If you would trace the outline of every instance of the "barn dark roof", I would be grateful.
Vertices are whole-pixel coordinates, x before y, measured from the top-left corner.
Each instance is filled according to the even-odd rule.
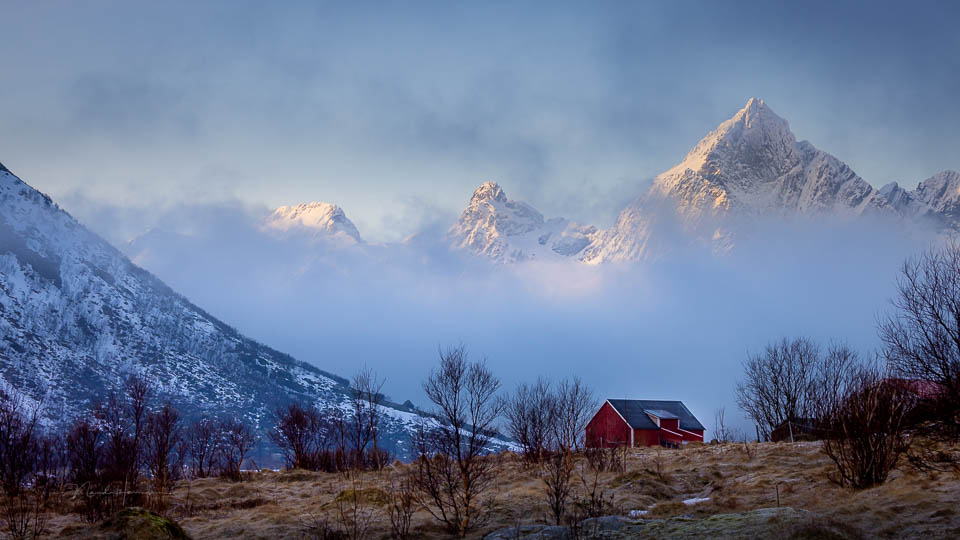
[[[613,407],[627,422],[633,429],[658,429],[657,424],[647,415],[648,411],[656,415],[659,411],[661,419],[670,417],[663,414],[665,413],[679,419],[679,428],[687,430],[705,430],[704,426],[700,423],[681,401],[643,400],[609,399],[608,401]]]

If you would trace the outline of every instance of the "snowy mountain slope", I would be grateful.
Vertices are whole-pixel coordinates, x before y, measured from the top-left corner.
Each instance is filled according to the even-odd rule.
[[[635,260],[660,256],[665,245],[675,240],[678,233],[691,241],[711,245],[716,250],[724,251],[732,248],[738,224],[760,217],[785,217],[825,215],[854,217],[870,212],[895,212],[886,198],[839,160],[804,141],[797,141],[785,120],[776,115],[761,99],[750,99],[745,107],[706,136],[675,166],[655,178],[650,190],[622,211],[614,227],[601,232],[579,257],[586,263],[597,263],[609,260]]]
[[[189,415],[222,414],[242,417],[262,430],[271,426],[270,412],[288,399],[313,400],[319,407],[343,407],[348,397],[347,381],[249,339],[178,294],[87,229],[43,195],[3,168],[0,172],[0,387],[13,389],[43,403],[50,422],[61,421],[83,411],[130,373],[142,373],[157,384],[160,399],[171,399]],[[384,439],[403,457],[408,449],[408,434],[416,420],[405,407],[390,406]]]
[[[919,183],[913,191],[907,191],[894,182],[883,187],[881,191],[889,203],[896,208],[900,214],[910,219],[932,221],[935,225],[949,230],[960,231],[960,173],[948,170],[939,173]]]
[[[346,243],[362,243],[359,232],[353,223],[339,206],[323,202],[311,202],[292,206],[283,206],[276,208],[272,214],[265,220],[263,226],[266,230],[285,233],[304,233],[323,238],[331,238]]]
[[[561,218],[544,219],[541,213],[526,203],[508,199],[501,187],[495,182],[485,182],[475,190],[467,207],[456,224],[449,229],[448,235],[454,248],[469,250],[499,262],[518,262],[528,260],[549,260],[566,258],[575,255],[588,245],[596,231],[596,227],[583,225]]]

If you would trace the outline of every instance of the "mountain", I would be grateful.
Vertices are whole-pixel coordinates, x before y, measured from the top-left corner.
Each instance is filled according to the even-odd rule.
[[[904,216],[917,220],[928,220],[934,223],[937,227],[956,231],[960,230],[960,173],[948,170],[939,173],[919,183],[913,191],[907,191],[894,182],[881,189],[888,202],[896,208]]]
[[[840,160],[805,141],[797,141],[786,121],[777,115],[761,100],[753,98],[739,111],[698,142],[680,163],[655,177],[650,189],[623,210],[613,228],[600,232],[579,257],[586,263],[657,258],[682,241],[702,244],[722,252],[732,249],[736,237],[759,218],[824,216],[853,218],[867,214],[894,215],[909,203],[875,189]]]
[[[467,207],[456,224],[449,229],[448,236],[454,249],[465,249],[500,262],[517,262],[529,260],[552,260],[572,257],[589,245],[596,231],[596,227],[583,225],[561,218],[545,219],[541,213],[526,203],[508,199],[501,187],[495,182],[485,182],[475,190]]]
[[[92,233],[43,195],[0,166],[0,392],[15,391],[43,403],[47,422],[59,422],[82,412],[130,373],[143,374],[156,384],[159,398],[172,400],[189,416],[224,414],[244,418],[262,432],[271,426],[270,411],[290,399],[310,400],[322,408],[346,406],[349,393],[347,381],[250,339],[184,298],[145,270],[138,267],[100,237]],[[418,420],[411,408],[393,404],[388,407],[384,441],[401,456],[407,456],[409,431]],[[313,361],[324,361],[322,350]]]
[[[323,202],[311,202],[292,206],[283,206],[276,208],[272,214],[264,221],[264,229],[271,231],[290,234],[305,234],[326,239],[331,239],[350,244],[362,242],[359,232],[353,223],[339,206]]]

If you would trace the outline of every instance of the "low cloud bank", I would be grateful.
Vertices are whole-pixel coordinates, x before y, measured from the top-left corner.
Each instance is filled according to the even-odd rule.
[[[437,347],[463,341],[475,358],[484,357],[508,388],[541,375],[556,379],[575,374],[581,376],[603,398],[682,399],[710,429],[716,408],[726,406],[729,418],[739,413],[733,403],[734,387],[746,355],[783,336],[808,336],[819,341],[844,340],[867,355],[878,346],[875,317],[887,307],[899,266],[905,258],[928,246],[934,237],[898,222],[875,220],[758,222],[728,256],[691,249],[654,263],[584,265],[571,261],[495,265],[464,252],[449,251],[438,224],[426,224],[422,233],[404,244],[342,246],[305,235],[277,237],[258,227],[265,210],[236,205],[171,208],[156,220],[157,228],[120,247],[136,262],[206,309],[257,340],[345,377],[366,365],[385,375],[391,398],[426,404],[419,384],[436,362]],[[733,423],[751,433],[753,427],[743,418]]]

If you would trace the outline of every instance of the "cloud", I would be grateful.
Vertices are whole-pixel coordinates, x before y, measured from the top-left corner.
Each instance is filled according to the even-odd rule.
[[[874,325],[876,314],[886,308],[899,263],[931,239],[898,223],[879,221],[759,222],[731,255],[718,257],[698,250],[677,251],[674,256],[655,263],[586,265],[551,261],[499,266],[463,252],[449,251],[437,226],[406,243],[343,246],[297,236],[278,238],[260,229],[255,212],[237,205],[174,208],[158,220],[162,225],[124,248],[135,260],[203,308],[264,343],[336,373],[348,375],[366,364],[386,376],[392,398],[424,403],[419,384],[436,360],[436,347],[463,341],[475,356],[484,356],[507,386],[542,375],[555,378],[579,374],[603,397],[683,399],[705,423],[721,405],[734,412],[733,388],[746,355],[783,336],[808,336],[818,341],[845,340],[865,352],[878,346]],[[743,418],[735,423],[749,429]]]

